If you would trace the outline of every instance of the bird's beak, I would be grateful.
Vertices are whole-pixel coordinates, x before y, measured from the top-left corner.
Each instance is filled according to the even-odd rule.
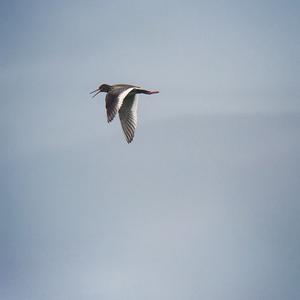
[[[98,87],[97,89],[89,93],[91,94],[96,93],[91,97],[93,98],[101,92],[101,91]]]

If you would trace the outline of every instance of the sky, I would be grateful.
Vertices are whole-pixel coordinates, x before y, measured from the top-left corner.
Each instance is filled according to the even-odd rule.
[[[300,1],[55,1],[28,1],[0,1],[0,125],[0,243],[0,300],[44,300],[195,299],[300,299],[300,138]],[[127,145],[117,117],[113,123],[107,125],[103,93],[92,100],[89,93],[102,83],[129,83],[160,91],[157,95],[139,97],[138,126],[133,144]]]

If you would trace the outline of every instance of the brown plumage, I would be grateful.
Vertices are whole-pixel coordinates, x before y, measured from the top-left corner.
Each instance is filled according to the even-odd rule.
[[[128,143],[132,142],[137,124],[137,107],[138,103],[137,94],[145,94],[149,95],[159,93],[158,91],[151,91],[143,89],[137,86],[125,84],[116,84],[114,85],[102,84],[95,90],[90,93],[91,94],[96,93],[92,96],[94,97],[101,92],[106,92],[107,94],[105,100],[107,117],[107,121],[110,123],[118,112],[121,123],[122,128]]]

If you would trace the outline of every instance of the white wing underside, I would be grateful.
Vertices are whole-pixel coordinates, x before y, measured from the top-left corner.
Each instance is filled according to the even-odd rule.
[[[134,94],[130,95],[125,98],[121,107],[119,110],[119,116],[121,123],[122,128],[126,138],[127,142],[130,143],[133,139],[136,127],[137,127],[137,114],[138,100],[138,96]]]
[[[122,105],[124,100],[129,93],[134,89],[137,87],[129,87],[131,88],[117,90],[112,93],[110,91],[106,96],[106,103],[107,121],[110,122],[114,119],[114,118],[117,113],[120,109]]]

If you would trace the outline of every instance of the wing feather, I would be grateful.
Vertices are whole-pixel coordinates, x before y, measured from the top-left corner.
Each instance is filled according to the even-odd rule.
[[[111,122],[121,107],[125,98],[135,87],[119,87],[121,88],[114,89],[111,91],[107,93],[105,100],[106,104],[107,120],[109,122]]]
[[[137,112],[138,100],[137,95],[133,94],[131,95],[127,95],[127,97],[125,98],[121,107],[119,110],[119,116],[121,123],[122,128],[128,143],[132,142],[137,124]]]

